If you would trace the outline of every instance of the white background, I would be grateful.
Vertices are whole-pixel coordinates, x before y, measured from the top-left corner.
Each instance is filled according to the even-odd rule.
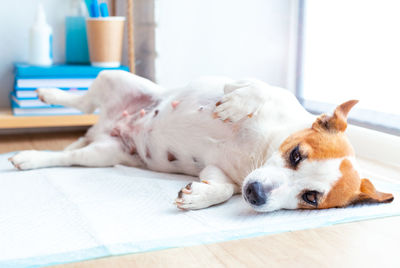
[[[305,30],[304,78],[303,91],[306,99],[332,103],[338,103],[351,99],[359,99],[358,108],[362,108],[396,114],[400,114],[400,1],[392,0],[367,1],[359,0],[338,0],[334,1],[326,0],[306,1],[305,22]]]
[[[293,1],[287,0],[156,0],[156,18],[157,22],[156,37],[156,49],[157,53],[156,68],[157,81],[164,86],[170,87],[182,85],[194,78],[204,75],[224,75],[236,78],[252,77],[264,80],[275,85],[286,86],[287,74],[290,16],[290,9]]]

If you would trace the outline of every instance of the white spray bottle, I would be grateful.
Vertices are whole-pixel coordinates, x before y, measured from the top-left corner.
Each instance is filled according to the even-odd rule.
[[[47,24],[46,19],[45,13],[43,7],[41,3],[39,3],[37,10],[35,19],[34,23],[30,29],[29,50],[29,62],[31,65],[48,66],[52,64],[52,40],[52,28]]]

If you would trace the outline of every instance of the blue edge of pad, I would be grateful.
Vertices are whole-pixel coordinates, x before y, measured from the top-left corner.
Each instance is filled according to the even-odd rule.
[[[271,232],[256,230],[260,228],[239,229],[222,232],[206,233],[194,236],[192,235],[185,237],[172,240],[163,240],[143,241],[134,243],[123,243],[105,246],[100,246],[86,249],[56,254],[9,260],[4,261],[0,261],[0,267],[41,267],[90,260],[106,257],[154,251],[173,248],[199,245],[202,244],[208,244],[220,242],[280,233],[329,226],[344,223],[355,222],[365,220],[395,216],[400,215],[400,211],[389,213],[384,213],[372,215],[349,217],[337,220],[328,221],[323,224],[313,224],[308,221],[304,223],[299,222],[299,225],[294,228],[288,229],[284,229]],[[382,183],[386,183],[394,186],[396,191],[400,192],[400,184],[392,183],[386,181],[378,180]],[[111,248],[113,253],[109,252]],[[237,234],[240,230],[241,234]]]

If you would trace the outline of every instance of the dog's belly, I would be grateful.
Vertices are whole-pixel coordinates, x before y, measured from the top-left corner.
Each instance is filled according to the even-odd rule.
[[[118,138],[126,151],[132,154],[138,154],[149,169],[162,172],[182,173],[197,176],[206,165],[216,165],[228,173],[236,174],[238,178],[231,178],[238,181],[243,175],[238,171],[249,170],[241,166],[245,164],[243,152],[252,150],[243,146],[252,147],[252,144],[248,144],[238,141],[239,125],[223,122],[213,116],[215,105],[222,95],[222,89],[216,91],[196,92],[185,91],[172,94],[155,105],[151,104],[146,108],[131,115],[122,115],[116,124],[117,133],[112,133]]]

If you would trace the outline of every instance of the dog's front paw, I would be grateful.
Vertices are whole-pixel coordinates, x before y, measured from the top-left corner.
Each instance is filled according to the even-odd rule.
[[[32,150],[28,150],[30,151],[24,151],[20,152],[13,156],[8,159],[14,166],[15,167],[20,170],[25,170],[38,168],[46,166],[45,165],[45,161],[43,153],[47,153],[45,152],[38,151]]]
[[[190,183],[180,190],[176,199],[175,202],[178,208],[183,209],[192,210],[205,208],[214,204],[211,202],[210,195],[212,191],[212,186],[204,181],[202,182],[194,182]]]
[[[224,121],[230,121],[234,123],[239,121],[245,118],[249,118],[253,117],[261,107],[263,103],[257,96],[257,94],[254,94],[255,89],[251,86],[240,88],[229,93],[224,95],[220,101],[216,103],[215,113],[217,117]]]

